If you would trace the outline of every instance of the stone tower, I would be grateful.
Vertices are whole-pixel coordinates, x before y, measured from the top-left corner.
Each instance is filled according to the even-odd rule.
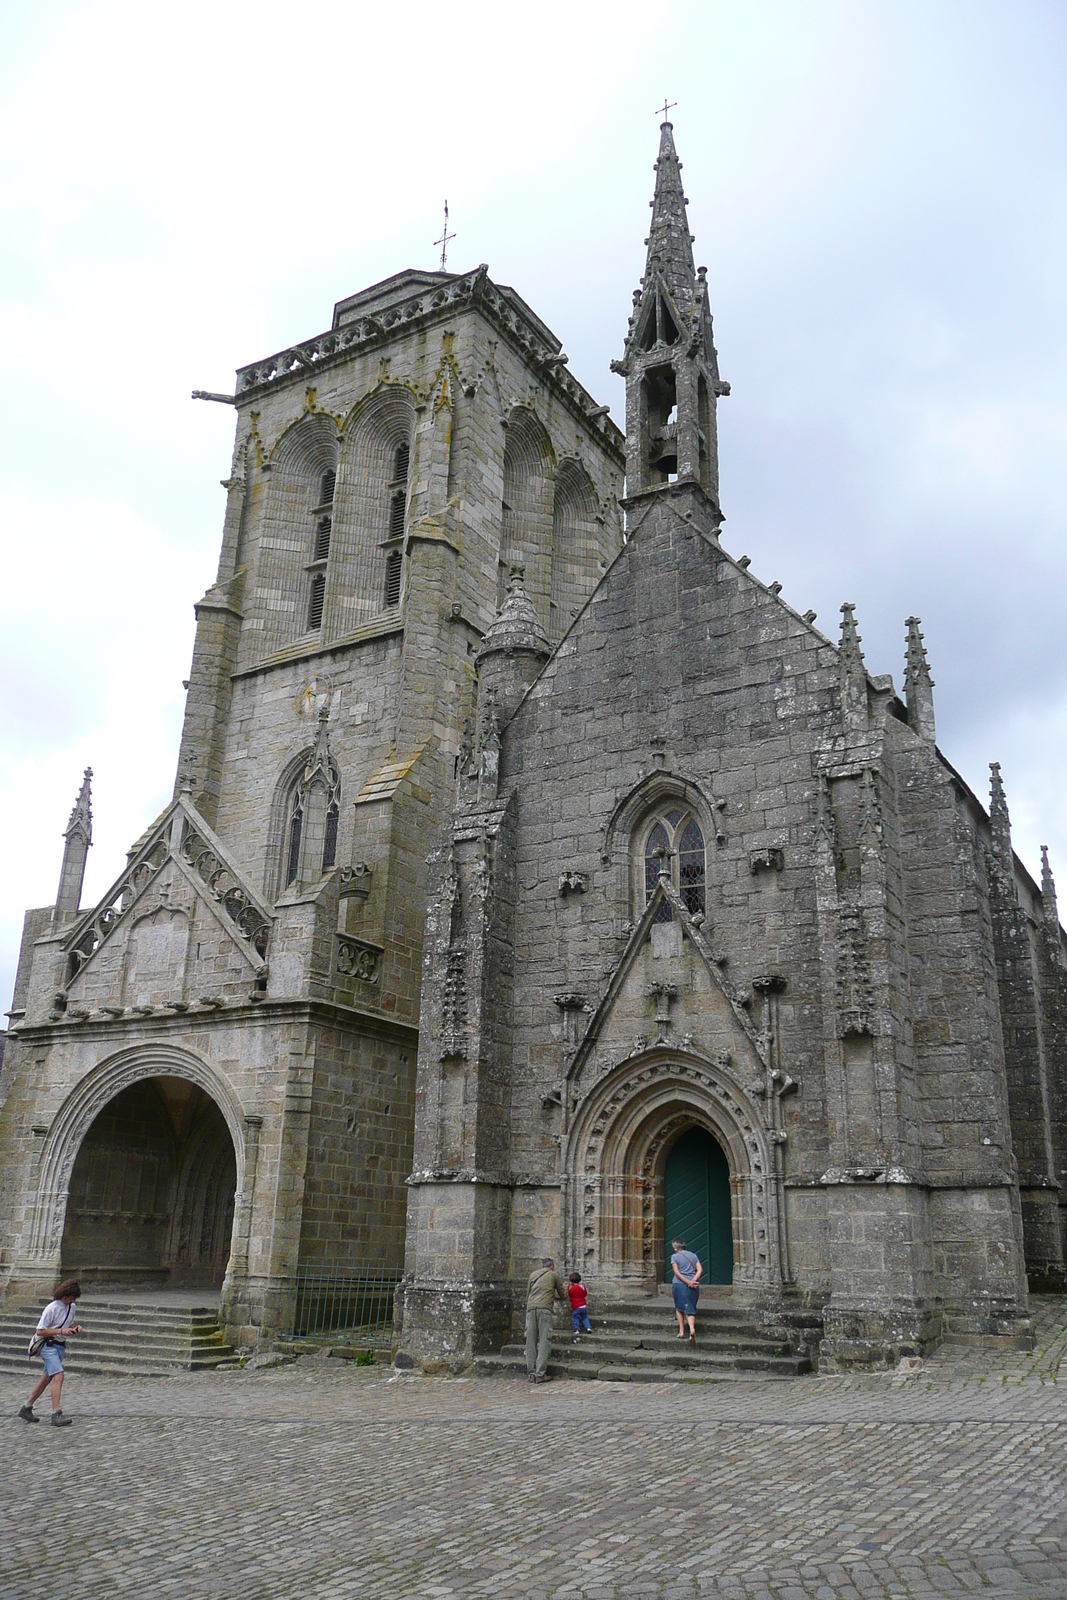
[[[544,652],[563,634],[621,545],[622,434],[568,370],[560,342],[517,294],[478,269],[465,274],[407,271],[338,303],[327,332],[239,370],[233,407],[237,423],[217,578],[200,601],[173,803],[142,837],[99,906],[78,909],[89,822],[87,782],[71,822],[57,907],[30,914],[19,972],[0,1126],[0,1159],[9,1178],[1,1213],[3,1277],[11,1294],[49,1286],[60,1263],[89,1280],[181,1282],[226,1268],[226,1312],[232,1327],[292,1327],[295,1287],[302,1273],[400,1266],[411,1147],[427,851],[447,818],[464,754],[464,728],[476,721],[475,668],[515,567]],[[140,1173],[135,1214],[160,1218],[148,1231],[108,1188],[105,1147]],[[181,1212],[195,1191],[217,1222]],[[116,1219],[110,1235],[83,1219],[107,1213]],[[209,1150],[214,1179],[197,1175]],[[224,1249],[210,1229],[233,1229]]]

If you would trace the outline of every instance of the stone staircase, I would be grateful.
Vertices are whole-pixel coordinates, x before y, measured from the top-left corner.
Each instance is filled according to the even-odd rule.
[[[67,1369],[72,1373],[147,1376],[169,1376],[177,1368],[196,1371],[215,1367],[235,1358],[218,1325],[218,1305],[175,1304],[121,1296],[108,1299],[103,1291],[99,1297],[87,1295],[78,1303],[76,1318],[87,1331],[68,1340]],[[41,1307],[27,1306],[0,1317],[0,1371],[18,1370],[31,1379],[42,1372],[39,1360],[27,1357],[27,1346],[38,1320]]]
[[[673,1304],[666,1293],[621,1301],[590,1311],[593,1330],[572,1344],[568,1316],[566,1332],[560,1317],[548,1370],[550,1376],[620,1382],[678,1382],[735,1380],[742,1377],[793,1377],[812,1371],[811,1347],[822,1331],[818,1313],[796,1313],[787,1327],[777,1318],[777,1326],[769,1331],[754,1302],[739,1296],[732,1290],[705,1289],[700,1296],[696,1348],[678,1339]],[[479,1374],[526,1377],[524,1345],[516,1339],[497,1354],[477,1357],[474,1368]]]

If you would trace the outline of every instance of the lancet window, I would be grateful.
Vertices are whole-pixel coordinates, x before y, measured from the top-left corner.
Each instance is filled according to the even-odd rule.
[[[667,870],[672,886],[691,915],[704,914],[706,907],[706,857],[703,831],[692,812],[682,807],[673,807],[645,821],[640,852],[641,876],[644,892],[643,907],[647,907],[656,889],[661,871]],[[670,903],[664,900],[654,916],[657,922],[672,921],[674,913]]]
[[[329,556],[333,521],[333,505],[337,474],[331,467],[318,477],[312,512],[313,524],[311,558],[307,568],[310,575],[308,594],[307,631],[315,631],[321,628],[326,586],[326,568]]]
[[[303,770],[291,791],[286,817],[282,886],[287,887],[295,881],[300,870],[301,852],[307,805],[307,788]],[[335,865],[340,811],[340,775],[337,767],[331,758],[329,765],[330,786],[327,798],[324,825],[321,869],[324,873]]]

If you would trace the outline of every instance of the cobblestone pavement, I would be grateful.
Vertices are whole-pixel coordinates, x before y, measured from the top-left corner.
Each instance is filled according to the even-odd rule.
[[[1040,1301],[1038,1350],[1029,1355],[944,1349],[915,1375],[733,1382],[704,1386],[559,1382],[542,1389],[511,1380],[430,1379],[308,1356],[289,1367],[129,1381],[78,1376],[74,1355],[66,1392],[73,1428],[27,1427],[13,1415],[33,1377],[0,1376],[0,1401],[9,1417],[0,1481],[0,1598],[44,1600],[70,1591],[83,1600],[139,1594],[255,1600],[512,1600],[931,1600],[961,1595],[1067,1600],[1067,1301]]]

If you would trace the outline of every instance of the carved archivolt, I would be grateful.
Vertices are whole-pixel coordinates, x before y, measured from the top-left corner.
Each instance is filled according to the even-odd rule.
[[[236,1156],[238,1198],[242,1191],[245,1169],[244,1112],[230,1082],[205,1060],[186,1049],[160,1044],[133,1047],[98,1064],[76,1085],[54,1119],[43,1147],[34,1213],[24,1258],[27,1263],[55,1263],[60,1251],[70,1179],[75,1160],[85,1136],[96,1117],[115,1096],[139,1081],[156,1076],[176,1076],[197,1084],[216,1103],[228,1127]]]
[[[582,1270],[605,1276],[654,1276],[658,1270],[659,1244],[655,1218],[666,1158],[673,1140],[688,1127],[702,1126],[716,1138],[727,1157],[732,1179],[735,1283],[778,1284],[789,1276],[779,1219],[777,1166],[773,1152],[773,1137],[755,1093],[746,1085],[726,1053],[714,1060],[695,1052],[655,1046],[624,1062],[597,1083],[578,1110],[564,1150],[568,1260],[581,1263]]]

